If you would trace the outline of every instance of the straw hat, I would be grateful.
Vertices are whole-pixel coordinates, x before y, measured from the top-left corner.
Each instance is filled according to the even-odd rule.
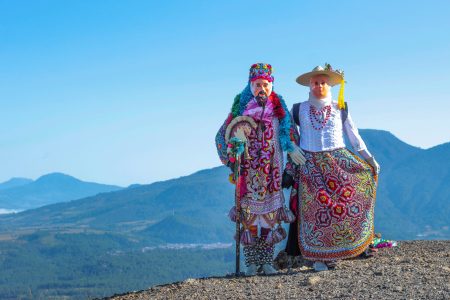
[[[297,77],[296,82],[304,86],[309,86],[310,84],[310,79],[315,76],[320,75],[327,75],[329,78],[329,84],[330,86],[334,86],[341,83],[342,82],[344,78],[343,73],[341,70],[333,70],[330,64],[325,64],[325,67],[319,66],[315,67],[311,72],[305,73]]]

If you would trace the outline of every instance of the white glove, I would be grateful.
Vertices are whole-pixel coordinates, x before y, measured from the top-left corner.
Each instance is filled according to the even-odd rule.
[[[247,139],[244,131],[242,128],[238,128],[235,133],[235,137],[242,141],[242,142],[247,143]]]
[[[289,151],[288,154],[291,158],[294,163],[298,165],[302,165],[305,164],[306,159],[303,152],[300,147],[291,142],[293,149],[290,153]]]
[[[372,166],[375,172],[375,174],[378,174],[380,171],[380,167],[379,165],[373,156],[372,156],[368,158],[367,157],[366,162]]]

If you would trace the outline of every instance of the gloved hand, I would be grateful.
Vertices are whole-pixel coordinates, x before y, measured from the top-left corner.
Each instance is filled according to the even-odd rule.
[[[282,188],[286,188],[287,189],[293,186],[294,184],[294,178],[285,171],[287,170],[284,170],[282,177]]]
[[[378,174],[380,171],[380,167],[379,165],[373,156],[370,157],[365,159],[367,163],[371,165],[373,168],[375,172],[375,174]]]
[[[247,143],[247,139],[244,131],[242,128],[238,128],[236,131],[235,136],[237,138],[242,141],[242,142]]]
[[[288,154],[291,158],[294,163],[298,165],[301,165],[305,164],[306,159],[303,152],[300,147],[291,142],[293,149],[292,151],[288,152]]]

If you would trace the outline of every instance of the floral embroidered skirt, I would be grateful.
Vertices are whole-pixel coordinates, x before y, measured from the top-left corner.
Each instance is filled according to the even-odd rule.
[[[377,177],[373,175],[372,167],[348,150],[344,148],[326,152],[305,152],[306,164],[298,168],[297,178],[299,186],[298,232],[299,236],[298,240],[300,251],[306,259],[318,261],[329,261],[354,257],[362,253],[373,240],[374,226],[374,209],[376,193]]]

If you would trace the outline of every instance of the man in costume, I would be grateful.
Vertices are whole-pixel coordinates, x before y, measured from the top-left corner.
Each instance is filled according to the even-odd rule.
[[[294,186],[291,192],[291,207],[295,208],[298,219],[297,236],[289,235],[287,253],[295,255],[297,251],[292,242],[298,237],[298,248],[305,259],[312,260],[316,271],[322,271],[335,266],[337,260],[358,256],[368,249],[373,240],[374,230],[374,209],[377,181],[377,177],[380,167],[365,145],[351,117],[343,97],[344,79],[342,71],[332,69],[327,63],[324,67],[318,66],[310,72],[300,75],[296,81],[301,85],[310,87],[309,100],[294,105],[291,112],[294,121],[299,127],[299,144],[306,162],[299,164],[287,163],[284,179],[291,178]],[[341,83],[338,101],[332,100],[330,88]],[[345,148],[344,134],[355,151],[359,153],[363,160]]]
[[[277,273],[272,266],[274,245],[284,239],[286,235],[285,230],[280,225],[282,221],[289,222],[293,221],[294,217],[284,204],[284,198],[281,186],[281,179],[283,171],[283,151],[287,151],[291,159],[299,164],[303,162],[299,147],[293,141],[291,120],[283,98],[273,91],[273,84],[272,67],[268,64],[258,63],[251,66],[248,83],[244,90],[235,97],[231,112],[217,134],[216,139],[217,150],[222,163],[228,166],[235,172],[235,158],[230,156],[232,144],[229,143],[230,136],[246,144],[247,150],[238,167],[241,175],[237,179],[236,186],[240,201],[239,209],[232,208],[229,215],[232,221],[236,222],[236,211],[240,212],[238,218],[242,225],[240,242],[244,245],[245,262],[247,267],[246,275],[255,275],[260,266],[265,275]],[[251,124],[246,127],[238,127],[244,122]]]

